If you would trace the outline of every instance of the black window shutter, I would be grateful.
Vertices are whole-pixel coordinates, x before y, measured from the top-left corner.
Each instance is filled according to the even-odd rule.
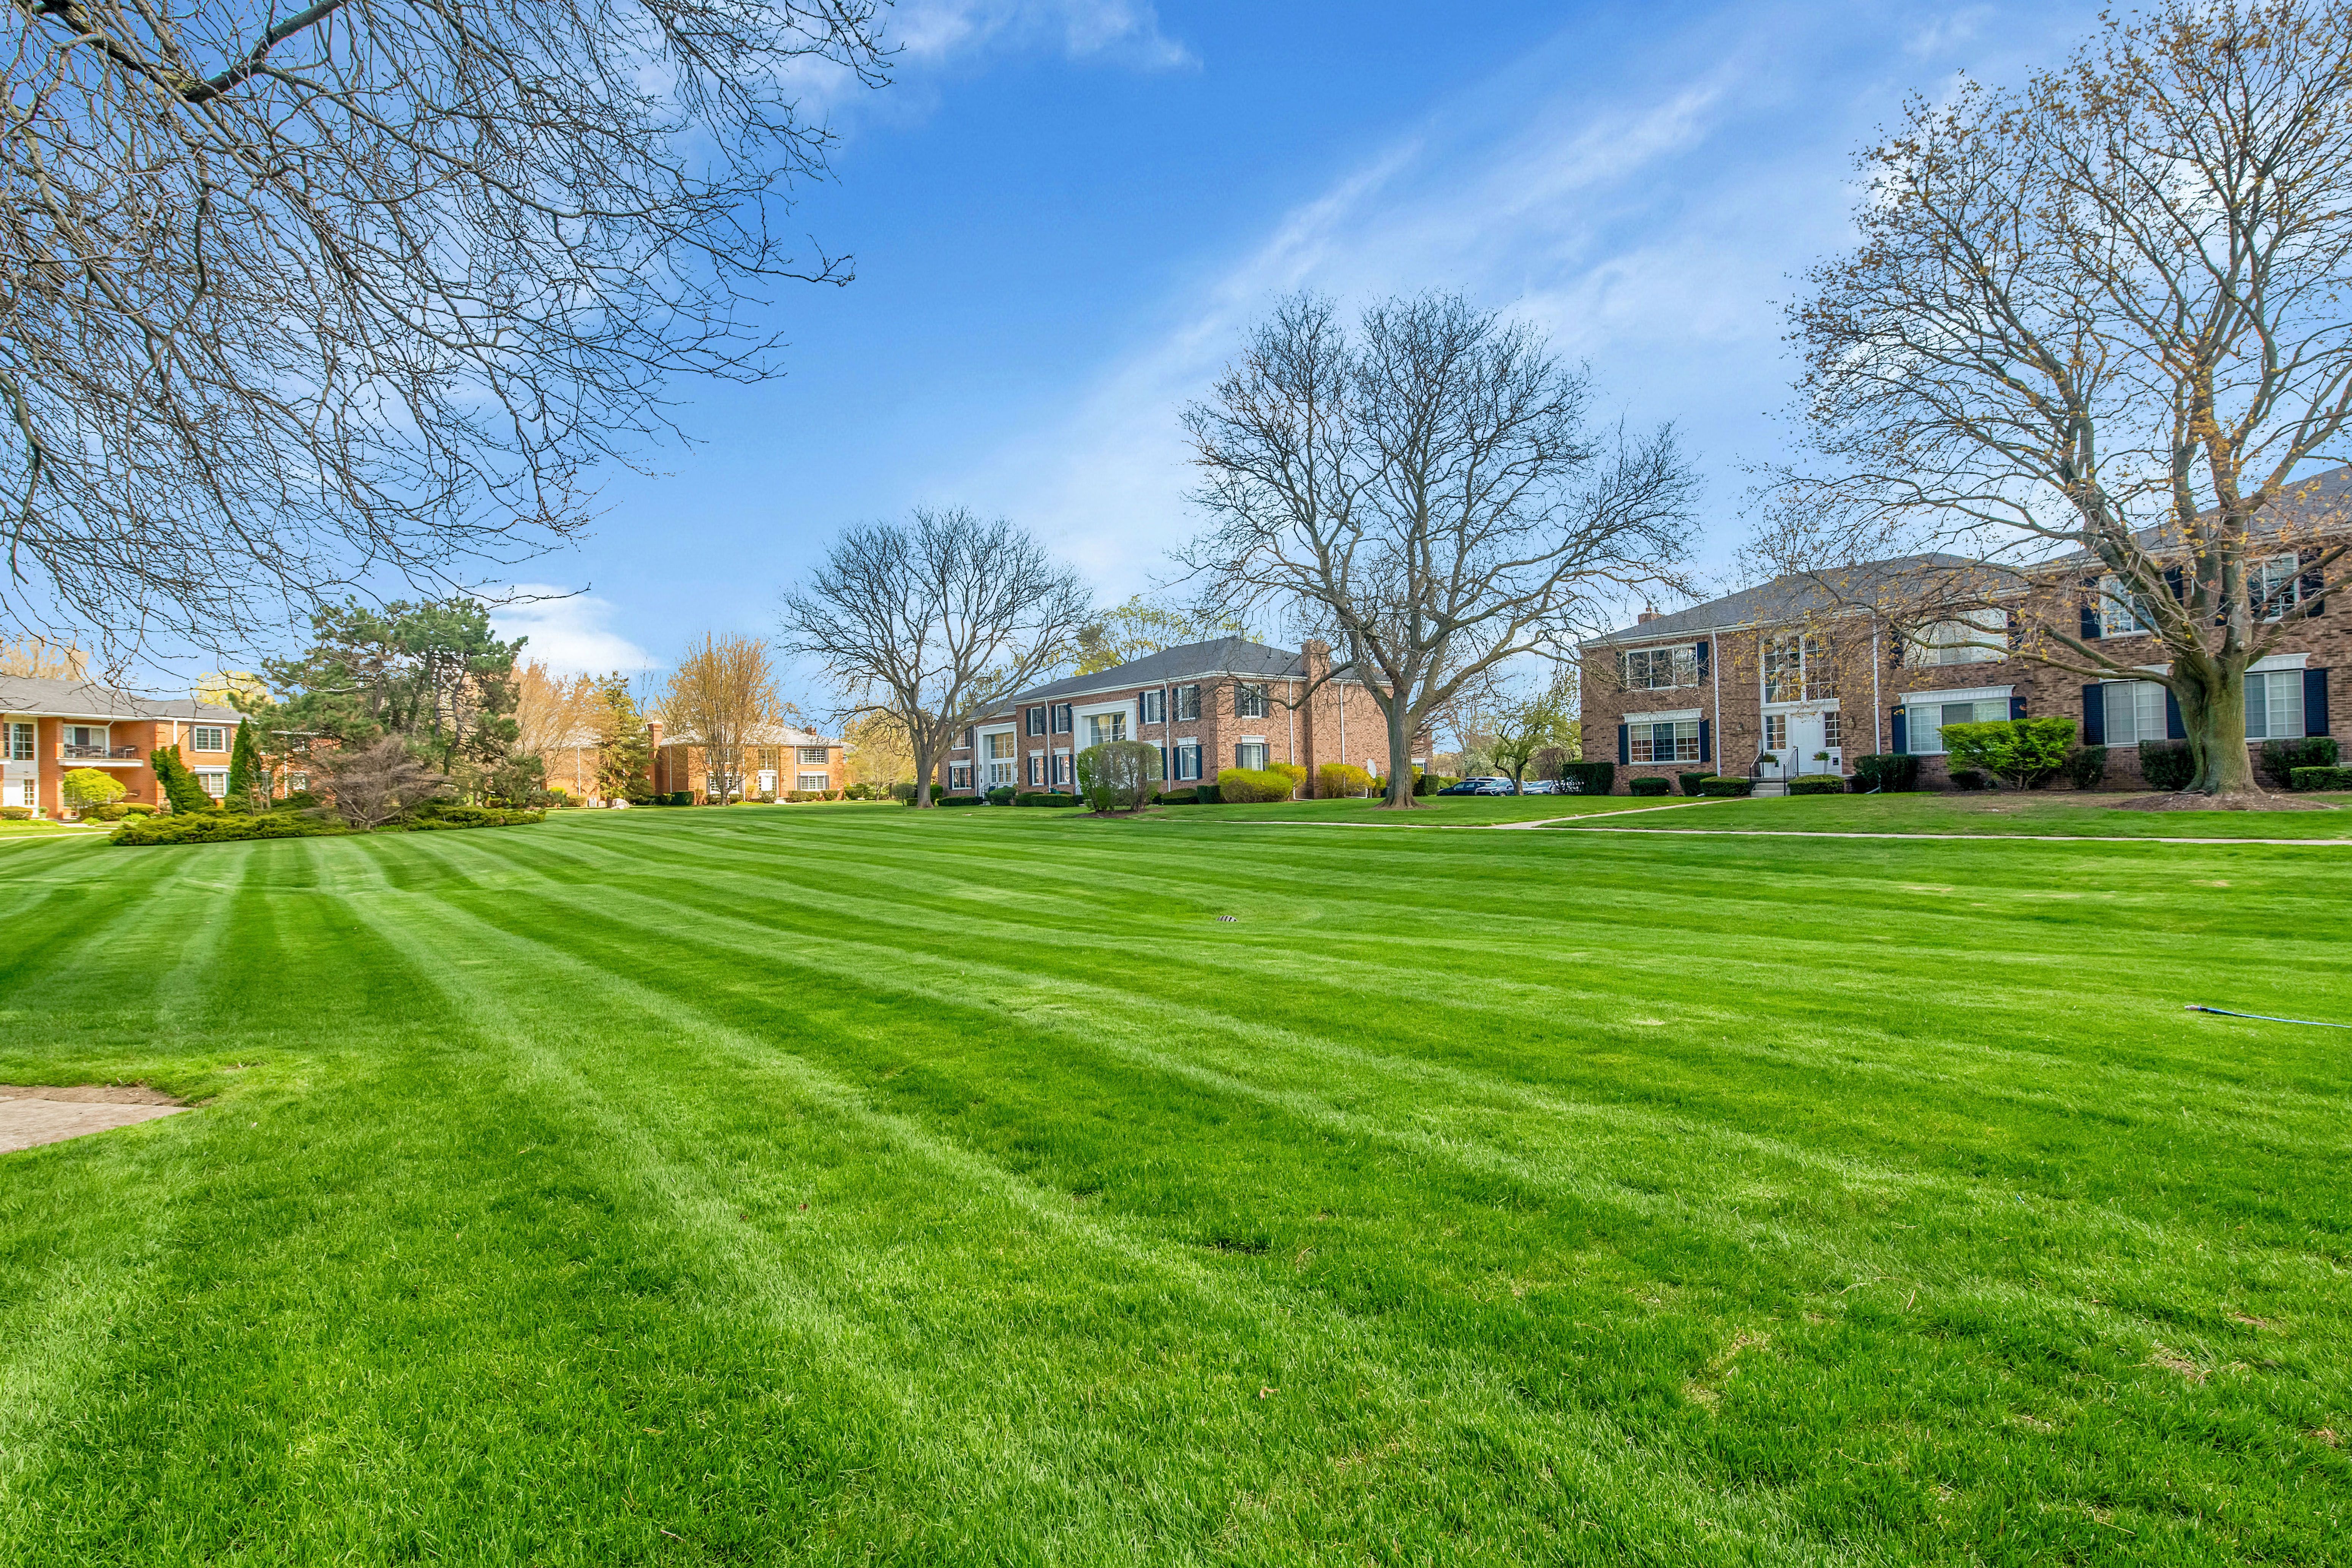
[[[1630,764],[1630,733],[1628,725],[1621,722],[1617,729],[1618,763],[1622,765]]]
[[[2104,729],[2104,699],[2102,683],[2093,682],[2084,685],[2082,689],[2084,714],[2082,728],[2083,743],[2087,746],[2103,746],[2105,742]]]
[[[1898,704],[1891,711],[1891,730],[1892,750],[1895,754],[1907,754],[1907,728],[1906,710]]]
[[[2095,579],[2081,604],[2079,635],[2082,641],[2095,640],[2101,637],[2101,601],[2098,595],[2097,583]]]
[[[1711,644],[1706,640],[1700,640],[1695,646],[1696,670],[1698,681],[1703,685],[1706,682],[1709,677],[1710,651]]]
[[[2186,603],[2187,588],[2184,571],[2179,567],[2169,567],[2165,569],[2163,575],[2167,590],[2176,601]]]
[[[1703,717],[1699,721],[1699,762],[1708,763],[1713,761],[1711,722]],[[1706,645],[1701,644],[1703,649]]]
[[[2306,735],[2324,735],[2329,733],[2327,686],[2327,669],[2307,669],[2304,671],[2304,707]]]
[[[2300,575],[2298,597],[2311,606],[2306,613],[2307,616],[2315,616],[2324,613],[2324,601],[2321,595],[2325,585],[2323,571],[2313,569],[2313,564],[2320,558],[2322,552],[2315,548],[2305,548],[2298,552],[2298,564],[2305,568]]]
[[[2027,717],[2027,701],[2025,698],[2013,695],[2011,700],[2010,708],[2010,716],[2011,720],[2021,720]]]
[[[2171,739],[2186,739],[2185,722],[2176,695],[2168,686],[2165,690],[2168,737]]]

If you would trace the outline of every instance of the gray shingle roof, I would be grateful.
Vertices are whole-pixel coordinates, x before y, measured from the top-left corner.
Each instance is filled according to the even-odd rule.
[[[1167,648],[1100,672],[1073,677],[1027,690],[999,704],[1000,708],[1224,675],[1258,679],[1304,678],[1306,665],[1300,653],[1232,637]]]
[[[147,699],[79,679],[0,676],[0,713],[109,720],[173,719],[236,723],[244,717],[234,709],[188,699],[165,700]]]
[[[2023,577],[2010,569],[1945,552],[1930,552],[1857,564],[1831,574],[1786,575],[1710,602],[1664,615],[1591,640],[1597,644],[1647,640],[1751,625],[1784,622],[1853,604],[1875,602],[1885,589],[1930,572],[1983,574],[1985,592],[2022,585]]]

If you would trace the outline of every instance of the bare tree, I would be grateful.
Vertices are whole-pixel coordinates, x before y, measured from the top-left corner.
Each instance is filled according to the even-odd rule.
[[[514,755],[541,759],[544,779],[551,787],[568,786],[574,798],[584,798],[597,769],[587,754],[595,749],[598,723],[604,703],[596,679],[583,672],[567,679],[551,674],[542,660],[518,661],[514,668],[516,738],[512,749]]]
[[[318,763],[325,775],[327,795],[335,813],[349,826],[371,832],[448,788],[447,778],[416,758],[398,736],[386,736],[362,749],[328,754]]]
[[[14,0],[0,145],[8,194],[0,226],[0,518],[12,572],[0,594],[0,624],[65,621],[118,647],[153,623],[229,647],[338,587],[389,573],[436,582],[468,561],[508,561],[580,528],[585,468],[675,430],[662,386],[678,372],[750,380],[772,373],[774,343],[749,309],[782,279],[845,281],[840,261],[795,262],[772,230],[796,180],[823,174],[831,134],[795,110],[795,80],[818,63],[880,85],[874,0],[327,0],[283,10],[237,0]]]
[[[782,706],[766,643],[739,636],[719,637],[706,633],[682,658],[669,679],[659,709],[674,738],[688,740],[703,748],[709,789],[724,804],[742,794],[746,745],[754,733],[775,722]]]
[[[853,527],[832,547],[806,586],[785,595],[782,611],[786,651],[813,659],[845,695],[844,721],[885,713],[897,724],[913,755],[917,806],[930,807],[929,785],[955,736],[988,708],[1053,670],[1088,615],[1088,596],[1074,572],[1053,562],[1038,542],[1006,521],[983,521],[966,509],[918,509],[908,522]]]
[[[2341,504],[2305,481],[2315,461],[2342,462],[2352,405],[2352,327],[2342,304],[2352,286],[2352,4],[2168,0],[2149,15],[2116,18],[2067,64],[2007,93],[1970,85],[1944,103],[1913,102],[1901,126],[1861,159],[1870,189],[1857,207],[1858,247],[1816,269],[1791,318],[1807,363],[1800,391],[1812,456],[1769,477],[1774,504],[1760,537],[1770,565],[1825,578],[1874,558],[1949,550],[2066,588],[2061,614],[2042,616],[2016,650],[2085,678],[2142,679],[2158,649],[2199,766],[2193,789],[2211,795],[2259,795],[2245,742],[2245,670],[2310,618],[2343,575],[2347,537]],[[1987,591],[2007,574],[1949,558],[1895,615],[1915,645],[2001,647],[2007,632]]]
[[[1301,294],[1284,302],[1186,421],[1204,482],[1194,498],[1216,521],[1178,556],[1238,613],[1269,605],[1345,652],[1335,672],[1363,680],[1387,720],[1390,807],[1411,808],[1412,740],[1466,688],[1523,653],[1565,654],[1580,630],[1599,629],[1604,616],[1598,591],[1677,585],[1696,486],[1667,426],[1637,440],[1587,428],[1588,377],[1554,359],[1538,332],[1442,294],[1386,300],[1366,309],[1352,342],[1328,300]]]

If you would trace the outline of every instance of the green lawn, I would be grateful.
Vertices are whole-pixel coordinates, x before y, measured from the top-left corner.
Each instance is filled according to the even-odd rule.
[[[1625,824],[1648,828],[1829,832],[2158,837],[2352,838],[2352,795],[2320,795],[2288,797],[2337,806],[2326,811],[2204,812],[2116,811],[2114,805],[2133,795],[2036,792],[1801,796],[1715,802],[1703,811]],[[1624,804],[1642,804],[1624,797],[1605,797]]]
[[[563,813],[533,828],[131,850],[64,838],[0,850],[0,1082],[140,1079],[210,1100],[200,1111],[0,1159],[0,1559],[12,1564],[1261,1563],[2324,1563],[2351,1536],[2352,1180],[2346,1164],[2352,1034],[2184,1014],[2185,1002],[2347,1021],[2352,856],[2337,848],[1259,830],[1202,810],[1121,823],[1057,810]],[[1850,802],[1706,806],[1648,822]]]

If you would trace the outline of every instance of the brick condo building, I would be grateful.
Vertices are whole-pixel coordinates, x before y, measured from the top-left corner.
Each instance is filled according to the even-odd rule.
[[[1166,649],[1103,671],[1053,682],[1014,697],[970,727],[942,762],[940,784],[956,795],[1008,786],[1023,792],[1074,789],[1076,752],[1114,740],[1138,740],[1160,748],[1166,788],[1214,781],[1220,770],[1289,763],[1307,770],[1301,795],[1314,795],[1316,768],[1348,762],[1379,776],[1388,769],[1387,725],[1361,679],[1345,672],[1332,676],[1328,646],[1312,640],[1296,652],[1231,637]],[[1412,762],[1424,766],[1429,748],[1426,734],[1415,739]]]
[[[1853,759],[1870,752],[1918,755],[1925,786],[1949,783],[1940,730],[1947,724],[2054,714],[2075,720],[2082,744],[2106,747],[2110,786],[2141,787],[2137,742],[2184,736],[2178,703],[2158,680],[2091,679],[2049,668],[2023,653],[2038,627],[2062,627],[2155,674],[2169,658],[2116,582],[2086,555],[2070,556],[2017,570],[1942,554],[1870,563],[1841,572],[1834,590],[1811,577],[1788,576],[1673,614],[1643,613],[1635,625],[1580,645],[1580,676],[1587,755],[1618,762],[1621,780],[1703,771],[1779,781],[1812,773],[1851,773]],[[2338,594],[2300,621],[2248,672],[2248,743],[2331,733],[2332,715],[2352,701],[2352,610]],[[2316,549],[2282,549],[2253,567],[2262,608],[2273,617],[2319,598]],[[1969,577],[1979,607],[1904,637],[1880,608],[1914,602],[1913,585],[1931,575],[1947,583]],[[2296,504],[2297,522],[2330,518],[2352,498],[2352,468],[2320,476]]]
[[[758,728],[746,735],[739,775],[727,792],[744,799],[780,798],[793,792],[820,792],[845,789],[849,783],[844,742],[798,727],[777,725]],[[727,781],[713,779],[707,748],[694,736],[667,734],[661,720],[649,723],[652,786],[656,795],[688,791],[700,798],[713,796]],[[565,784],[551,767],[550,784]]]
[[[204,788],[216,798],[226,793],[231,745],[244,716],[232,708],[194,700],[160,700],[140,698],[80,679],[0,676],[0,805],[27,808],[52,819],[65,812],[61,781],[67,773],[86,767],[110,773],[125,786],[124,801],[161,805],[164,798],[151,761],[155,748],[174,746]]]

